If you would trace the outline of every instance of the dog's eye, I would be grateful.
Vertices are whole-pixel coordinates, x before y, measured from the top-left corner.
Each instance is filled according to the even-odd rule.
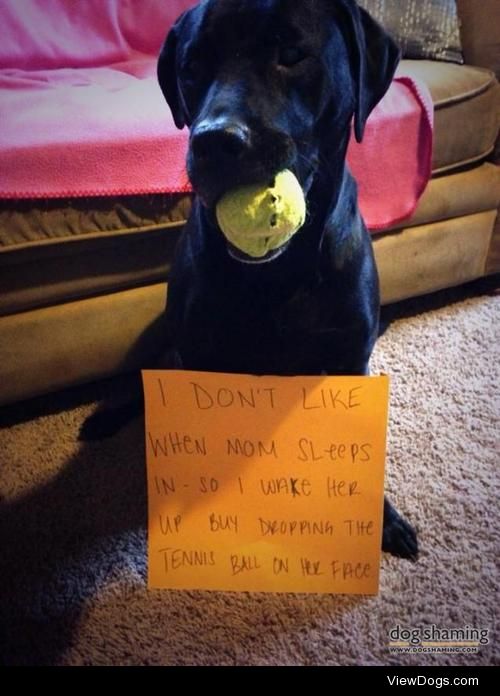
[[[278,53],[278,57],[277,61],[280,66],[284,67],[289,68],[293,67],[301,62],[306,58],[306,54],[299,48],[294,46],[284,46],[279,48]]]

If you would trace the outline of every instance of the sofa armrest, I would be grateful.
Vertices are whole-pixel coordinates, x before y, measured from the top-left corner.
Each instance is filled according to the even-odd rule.
[[[500,4],[499,0],[457,0],[457,4],[460,23],[460,27],[464,58],[467,64],[490,68],[500,79]]]

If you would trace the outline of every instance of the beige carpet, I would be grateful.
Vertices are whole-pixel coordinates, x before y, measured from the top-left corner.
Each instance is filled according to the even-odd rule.
[[[380,594],[377,598],[146,591],[145,476],[141,422],[136,422],[109,442],[84,445],[77,442],[78,427],[94,407],[88,402],[114,386],[112,382],[85,388],[1,412],[5,426],[0,432],[0,543],[1,655],[7,664],[110,665],[479,665],[500,663],[500,647],[496,624],[498,613],[498,508],[500,333],[500,297],[490,285],[406,304],[396,309],[394,321],[378,343],[372,367],[392,375],[392,390],[387,485],[391,498],[419,529],[421,556],[416,564],[383,556]],[[409,628],[428,626],[489,628],[490,642],[476,655],[390,655],[388,630],[398,625]]]

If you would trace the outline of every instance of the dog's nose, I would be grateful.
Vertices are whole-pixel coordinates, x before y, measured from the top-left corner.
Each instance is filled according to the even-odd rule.
[[[191,137],[191,147],[194,158],[199,162],[217,161],[224,160],[228,162],[235,162],[242,159],[251,149],[251,135],[250,130],[246,125],[225,120],[201,122],[193,131]]]

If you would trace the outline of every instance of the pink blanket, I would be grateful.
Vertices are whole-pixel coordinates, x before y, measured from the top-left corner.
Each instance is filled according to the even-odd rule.
[[[156,81],[156,57],[165,34],[182,10],[195,4],[195,0],[38,0],[1,0],[0,24],[3,28],[0,46],[0,198],[41,198],[95,196],[189,191],[184,164],[188,133],[177,131]],[[362,212],[370,229],[381,229],[409,216],[413,211],[430,175],[432,142],[432,104],[426,88],[405,77],[398,78],[369,120],[363,145],[351,144],[348,158],[359,183]]]

